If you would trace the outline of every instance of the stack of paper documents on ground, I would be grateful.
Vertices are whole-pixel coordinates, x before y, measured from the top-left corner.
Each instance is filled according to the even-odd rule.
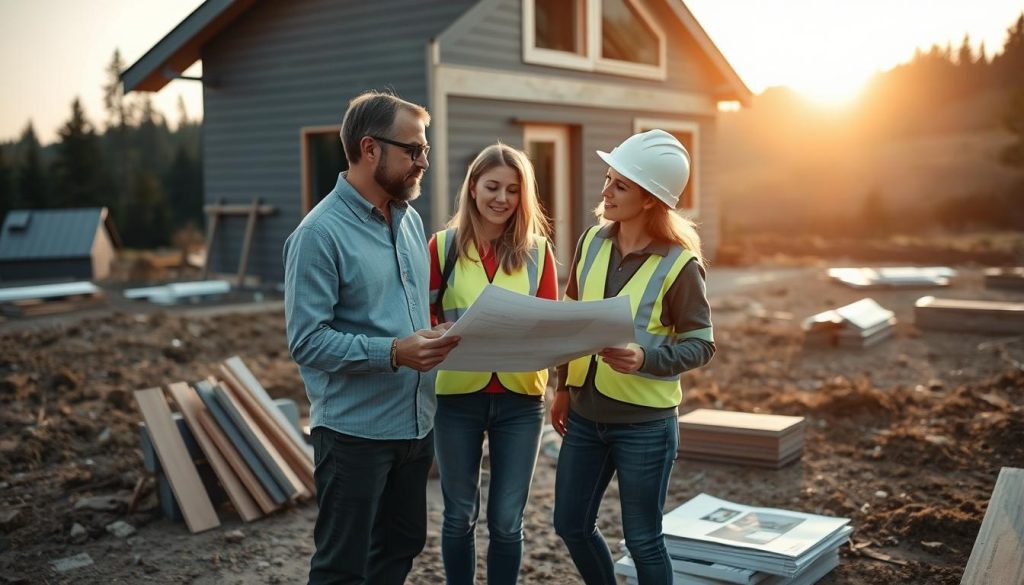
[[[467,311],[454,323],[444,336],[458,335],[462,339],[439,367],[446,370],[496,372],[518,372],[537,371],[562,364],[579,357],[592,354],[606,347],[624,347],[635,340],[629,297],[618,297],[597,301],[573,302],[548,300],[517,293],[489,284]]]
[[[984,280],[986,288],[996,288],[1014,290],[1024,290],[1024,267],[1013,267],[1009,268],[990,268],[985,270],[984,275]]]
[[[838,547],[847,542],[852,531],[848,519],[809,514],[787,510],[746,506],[701,494],[663,516],[663,529],[667,548],[673,564],[674,584],[700,583],[753,585],[808,584],[814,583],[838,565]],[[616,563],[616,572],[635,582],[636,572],[628,555]]]
[[[839,565],[839,554],[834,550],[813,561],[799,576],[787,577],[722,565],[672,557],[673,575],[673,585],[813,585]],[[616,562],[615,569],[617,574],[624,576],[626,585],[638,585],[636,569],[632,558],[627,554]]]
[[[827,271],[829,277],[840,283],[853,288],[906,288],[939,287],[949,286],[951,277],[956,276],[956,271],[948,267],[885,267],[879,268],[851,267],[849,268],[831,268]]]
[[[803,451],[805,422],[804,417],[739,412],[705,409],[698,409],[679,417],[679,456],[683,458],[775,468],[781,467],[799,459]]]
[[[865,298],[848,305],[811,316],[803,322],[806,344],[818,346],[834,346],[854,348],[865,348],[876,344],[892,336],[897,322],[893,311],[886,309],[870,298]]]

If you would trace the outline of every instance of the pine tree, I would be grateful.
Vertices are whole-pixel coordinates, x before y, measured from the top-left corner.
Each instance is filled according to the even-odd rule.
[[[105,164],[97,135],[86,118],[79,99],[76,97],[72,104],[71,117],[59,132],[60,141],[57,145],[57,158],[54,163],[56,183],[55,196],[55,204],[65,207],[88,207],[109,205],[114,204],[111,183]]]
[[[7,211],[18,208],[19,207],[15,192],[13,179],[14,169],[8,161],[7,148],[5,144],[0,144],[0,221],[5,216]]]
[[[190,222],[197,226],[203,223],[203,193],[201,163],[189,154],[185,145],[179,143],[174,160],[164,180],[172,214],[172,223],[175,227],[179,228]]]
[[[19,162],[15,180],[19,207],[30,208],[48,208],[53,206],[50,196],[49,184],[41,160],[40,146],[30,120],[19,141],[17,147]]]
[[[119,49],[115,49],[111,61],[106,68],[107,80],[103,87],[104,97],[104,105],[107,115],[106,131],[104,139],[107,145],[106,151],[111,162],[111,171],[114,193],[110,203],[116,223],[120,224],[124,219],[124,213],[129,186],[130,166],[127,131],[132,122],[134,111],[132,105],[126,98],[120,78],[124,65]]]

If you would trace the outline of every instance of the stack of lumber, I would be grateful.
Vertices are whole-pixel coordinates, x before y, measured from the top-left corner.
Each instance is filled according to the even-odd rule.
[[[971,332],[1001,334],[1021,334],[1024,330],[1024,303],[975,300],[941,299],[926,295],[915,302],[915,325],[920,328],[961,332]]]
[[[1024,469],[1002,467],[993,491],[977,538],[975,542],[960,585],[1024,584],[1024,508],[1021,504],[1024,499]]]
[[[678,454],[681,458],[773,468],[779,468],[799,459],[803,451],[805,422],[803,417],[726,411],[707,409],[698,409],[679,417],[679,445]]]
[[[86,281],[5,288],[0,289],[0,313],[8,316],[19,317],[55,314],[90,308],[99,305],[104,299],[104,292],[93,283]]]
[[[984,275],[984,283],[987,288],[994,288],[1024,291],[1024,267],[1014,267],[1012,268],[990,268],[985,270]]]
[[[897,322],[893,311],[886,309],[870,298],[865,298],[848,305],[813,315],[803,322],[806,344],[817,346],[835,346],[847,348],[865,348],[876,344],[892,336]]]
[[[209,280],[207,281],[177,282],[159,286],[125,289],[122,293],[126,299],[137,300],[147,300],[152,303],[164,305],[180,304],[185,302],[196,303],[205,300],[215,300],[230,292],[232,287],[228,281],[222,280]]]
[[[907,288],[940,287],[949,286],[951,278],[956,275],[956,271],[948,267],[886,267],[878,268],[855,267],[851,268],[830,268],[827,275],[836,282],[856,289],[873,288]]]
[[[182,417],[233,507],[244,521],[248,522],[274,512],[293,502],[309,499],[315,490],[311,449],[293,425],[289,423],[262,386],[239,358],[233,357],[220,364],[220,379],[213,377],[195,383],[177,382],[168,385],[168,390]],[[136,391],[135,395],[161,466],[190,532],[198,532],[219,526],[219,519],[208,492],[177,428],[164,391],[160,387]]]

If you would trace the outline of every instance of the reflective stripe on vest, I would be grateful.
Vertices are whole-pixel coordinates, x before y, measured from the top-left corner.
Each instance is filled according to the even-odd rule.
[[[489,283],[514,292],[532,296],[537,294],[540,277],[543,273],[543,262],[547,260],[546,239],[539,238],[525,265],[510,275],[499,266],[492,280],[488,279],[487,273],[474,243],[470,241],[467,259],[457,254],[455,267],[451,272],[442,302],[444,320],[454,322],[469,308]],[[438,370],[435,386],[437,395],[466,394],[476,392],[486,387],[491,378],[491,373]],[[496,372],[498,379],[505,388],[521,394],[534,395],[543,395],[548,379],[547,369],[536,372]],[[446,259],[452,246],[457,246],[456,230],[448,229],[435,234],[440,273],[444,274]]]
[[[662,324],[663,299],[685,265],[694,257],[693,253],[679,246],[673,246],[667,256],[651,254],[615,296],[629,296],[637,343],[648,349],[676,343],[680,336],[673,329]],[[585,356],[569,362],[567,386],[581,387],[585,382],[590,363],[596,360],[595,386],[599,392],[611,398],[632,404],[661,408],[674,407],[682,401],[680,375],[660,377],[639,372],[620,374],[595,356]],[[612,239],[604,239],[597,245],[592,245],[600,226],[589,229],[584,239],[576,272],[580,301],[599,300],[604,298],[612,246]]]

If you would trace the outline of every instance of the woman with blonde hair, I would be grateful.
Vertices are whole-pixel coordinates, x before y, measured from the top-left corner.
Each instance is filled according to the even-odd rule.
[[[476,565],[475,530],[479,514],[482,447],[487,436],[490,477],[487,507],[489,542],[487,557],[487,582],[492,585],[517,582],[523,550],[523,515],[536,461],[544,414],[543,399],[548,372],[467,372],[439,370],[436,382],[435,448],[443,493],[444,507],[441,550],[448,584],[474,584]],[[557,280],[554,257],[547,238],[549,223],[540,205],[532,166],[525,153],[500,143],[486,147],[470,165],[459,195],[458,209],[447,230],[434,234],[429,243],[431,263],[431,296],[436,322],[453,322],[468,309],[488,284],[548,299],[557,299]]]
[[[689,177],[690,157],[681,143],[668,132],[653,130],[630,137],[610,153],[597,153],[609,166],[597,214],[602,223],[587,230],[578,243],[565,298],[584,301],[627,295],[630,299],[636,343],[624,348],[605,348],[597,354],[579,358],[559,368],[559,381],[551,413],[553,427],[564,436],[557,467],[554,524],[586,584],[616,584],[612,555],[595,522],[600,503],[613,475],[617,475],[624,537],[641,585],[673,583],[673,572],[662,534],[662,513],[678,441],[677,413],[682,397],[680,373],[707,364],[715,352],[699,239],[692,223],[674,212]]]

